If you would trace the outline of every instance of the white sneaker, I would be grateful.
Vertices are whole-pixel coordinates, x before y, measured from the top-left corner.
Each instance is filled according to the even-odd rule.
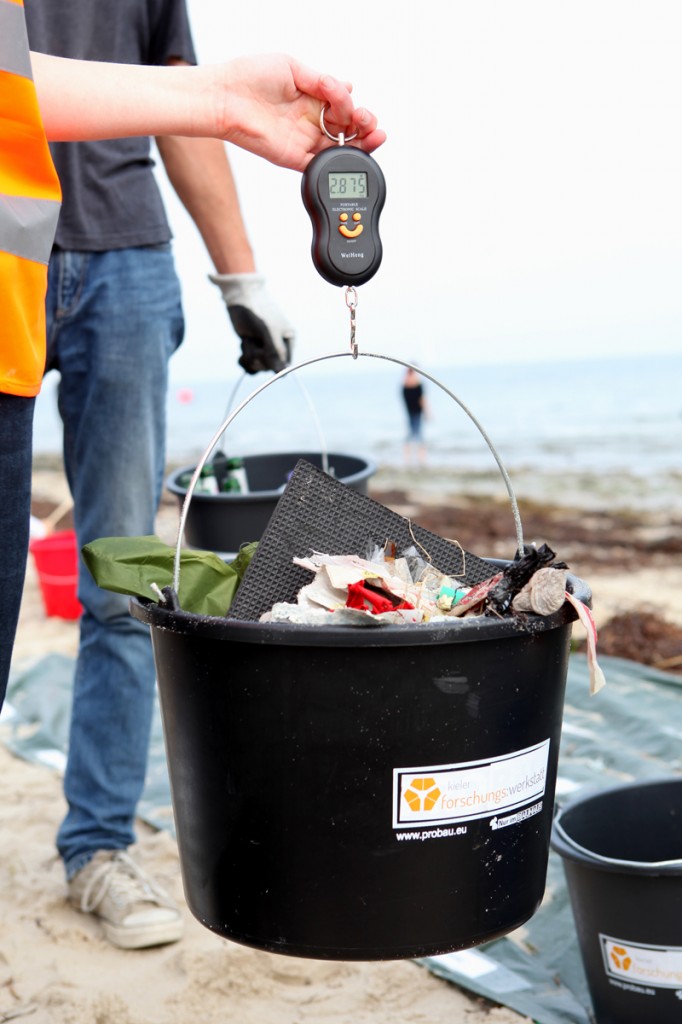
[[[68,883],[69,901],[82,912],[92,914],[100,919],[105,936],[114,946],[126,949],[137,949],[178,941],[182,936],[183,924],[179,909],[167,893],[154,881],[124,851],[99,851]]]

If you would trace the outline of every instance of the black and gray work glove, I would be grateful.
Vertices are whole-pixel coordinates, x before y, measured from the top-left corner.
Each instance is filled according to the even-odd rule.
[[[281,371],[290,362],[292,345],[295,333],[267,292],[263,276],[256,273],[236,274],[209,274],[210,280],[220,288],[234,329],[241,339],[242,354],[238,362],[247,373],[253,374],[264,370]]]

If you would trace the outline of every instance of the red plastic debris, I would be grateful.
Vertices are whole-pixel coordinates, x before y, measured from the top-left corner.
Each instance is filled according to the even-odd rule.
[[[404,609],[414,610],[414,605],[405,600],[395,603],[387,597],[370,587],[363,580],[348,585],[348,594],[346,607],[363,610],[369,610],[374,614],[380,614],[386,612]]]

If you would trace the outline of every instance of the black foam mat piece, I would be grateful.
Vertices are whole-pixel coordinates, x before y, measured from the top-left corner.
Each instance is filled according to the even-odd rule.
[[[443,573],[456,576],[468,586],[490,578],[496,567],[489,562],[421,527],[376,501],[331,477],[304,460],[299,460],[260,540],[255,554],[244,576],[228,614],[229,619],[256,621],[277,602],[295,602],[298,591],[312,579],[311,572],[292,563],[293,557],[306,557],[314,551],[327,554],[355,554],[365,557],[370,543],[382,546],[387,541],[394,541],[399,555],[413,545],[423,554],[427,553],[432,564]]]

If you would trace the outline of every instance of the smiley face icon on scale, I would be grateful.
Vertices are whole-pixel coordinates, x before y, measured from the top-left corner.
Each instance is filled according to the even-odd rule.
[[[352,213],[352,220],[357,224],[352,228],[347,227],[348,214],[344,212],[339,214],[340,225],[339,223],[338,231],[346,238],[349,239],[357,238],[363,231],[363,226],[361,222],[362,214],[358,212]]]

